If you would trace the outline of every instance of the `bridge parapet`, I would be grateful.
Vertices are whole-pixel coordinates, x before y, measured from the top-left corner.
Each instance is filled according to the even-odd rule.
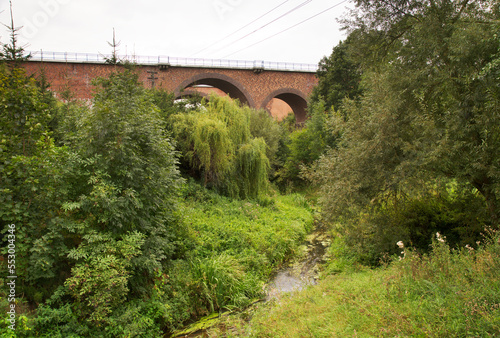
[[[156,65],[163,68],[167,68],[171,66],[180,67],[212,68],[233,69],[244,69],[255,70],[260,73],[265,70],[276,71],[284,71],[314,73],[318,70],[318,65],[301,63],[277,62],[265,61],[257,60],[253,61],[220,59],[188,58],[164,56],[133,56],[128,55],[117,57],[121,60],[125,60],[139,64],[151,66]],[[31,61],[64,62],[93,63],[103,64],[113,55],[102,54],[76,53],[39,51],[37,52],[31,52],[32,57]]]

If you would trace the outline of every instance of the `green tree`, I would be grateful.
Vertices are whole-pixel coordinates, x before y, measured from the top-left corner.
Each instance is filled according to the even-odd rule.
[[[9,1],[10,7],[10,18],[11,20],[10,25],[3,25],[8,29],[10,33],[10,42],[7,44],[3,44],[2,49],[0,52],[0,59],[14,63],[14,66],[17,66],[19,62],[28,60],[31,56],[30,54],[26,55],[25,54],[24,46],[19,46],[18,39],[18,31],[22,28],[14,26],[14,20],[12,6],[12,1]]]
[[[189,112],[176,114],[171,117],[173,133],[184,159],[192,169],[199,172],[205,185],[211,185],[231,196],[243,198],[254,198],[266,191],[270,164],[267,155],[269,147],[263,138],[254,138],[251,133],[250,122],[254,113],[248,106],[240,107],[238,102],[229,99],[216,96],[211,96],[208,102],[196,109]]]
[[[8,69],[4,66],[0,66],[0,98],[1,128],[3,136],[1,141],[4,154],[15,155],[29,155],[33,153],[35,144],[41,137],[44,133],[48,132],[48,124],[51,119],[51,109],[53,109],[54,100],[48,102],[33,78],[28,77],[23,68],[16,68]]]
[[[39,270],[40,263],[45,264],[45,270],[51,270],[53,258],[35,253],[34,245],[42,237],[58,215],[60,207],[66,193],[66,187],[63,179],[69,170],[68,163],[72,157],[69,149],[56,147],[51,139],[48,126],[55,103],[54,98],[48,98],[33,78],[27,76],[23,69],[2,64],[0,68],[0,131],[2,135],[0,142],[0,179],[2,183],[0,190],[0,218],[2,222],[2,234],[6,233],[9,224],[16,224],[16,252],[19,258],[16,264],[16,274],[22,278],[19,287],[19,292],[24,292],[31,301],[34,297],[33,280],[39,278],[51,278],[56,274]],[[39,282],[45,286],[46,280]],[[57,244],[64,245],[64,241]],[[2,263],[2,268],[7,267]]]
[[[174,216],[176,192],[181,182],[177,166],[177,158],[170,140],[166,134],[164,125],[149,93],[141,85],[136,74],[131,71],[115,72],[108,78],[99,79],[96,83],[99,89],[94,97],[92,111],[82,116],[78,125],[78,131],[73,145],[84,161],[84,173],[87,184],[75,189],[78,197],[68,207],[81,213],[92,228],[113,233],[119,236],[136,231],[146,236],[141,255],[136,258],[135,267],[152,272],[161,262],[175,253],[173,241],[175,237],[176,223]]]
[[[293,131],[287,144],[288,152],[285,162],[278,172],[278,180],[282,182],[293,182],[303,184],[304,182],[301,174],[323,155],[328,148],[335,147],[336,140],[336,136],[330,126],[332,118],[338,114],[328,111],[323,100],[309,104],[309,119],[306,120],[304,128]]]
[[[360,96],[362,91],[360,87],[361,77],[361,69],[359,63],[353,59],[350,54],[353,52],[350,49],[352,37],[348,37],[345,41],[340,41],[338,45],[334,47],[332,53],[329,57],[325,57],[320,61],[317,76],[319,80],[318,84],[313,90],[311,97],[311,103],[316,104],[322,99],[327,109],[340,110],[344,98],[354,99]]]
[[[101,331],[130,311],[142,311],[142,304],[129,307],[123,303],[127,299],[142,302],[152,292],[148,285],[153,284],[154,273],[182,250],[176,208],[177,191],[182,181],[177,170],[177,156],[170,140],[165,133],[165,125],[149,92],[142,87],[136,74],[127,69],[96,81],[97,88],[92,107],[74,106],[68,108],[71,113],[68,121],[62,120],[57,127],[65,130],[76,129],[72,133],[58,132],[65,147],[56,149],[71,149],[66,160],[70,165],[62,179],[63,195],[56,199],[59,208],[33,241],[31,251],[32,283],[49,280],[56,282],[52,289],[61,286],[42,310],[43,316],[38,322],[39,327],[45,321],[52,321],[57,314],[63,311],[71,311],[71,317],[57,325],[72,332],[96,325],[93,331]],[[81,321],[76,329],[74,317]]]
[[[118,47],[120,46],[121,42],[121,41],[116,42],[115,34],[115,30],[113,27],[113,37],[112,42],[108,42],[108,44],[112,49],[112,53],[109,57],[105,57],[105,62],[106,64],[117,65],[121,64],[122,62],[118,55]]]
[[[277,155],[279,150],[279,144],[283,133],[283,129],[277,121],[265,110],[252,110],[250,114],[250,131],[252,136],[256,138],[262,137],[265,141],[266,145],[266,154],[273,171],[280,166],[279,160]],[[275,173],[271,171],[271,176]]]
[[[324,212],[333,220],[341,216],[357,216],[390,199],[404,199],[408,195],[427,189],[440,179],[457,181],[472,191],[476,189],[483,195],[492,224],[499,225],[499,181],[500,117],[498,107],[498,58],[499,42],[497,37],[499,12],[497,3],[489,1],[444,1],[358,1],[358,15],[350,24],[351,30],[357,34],[354,43],[360,53],[357,60],[362,65],[364,94],[359,103],[352,101],[345,105],[347,121],[338,120],[337,129],[342,136],[338,148],[331,151],[321,160],[316,173],[318,182],[322,183]]]

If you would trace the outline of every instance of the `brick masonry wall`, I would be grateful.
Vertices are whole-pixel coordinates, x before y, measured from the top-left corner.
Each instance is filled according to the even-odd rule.
[[[183,67],[172,67],[162,70],[153,65],[150,66],[138,66],[139,80],[148,88],[152,88],[151,75],[151,71],[155,72],[155,84],[157,88],[162,88],[172,92],[181,89],[179,86],[189,80],[205,74],[208,78],[212,74],[217,78],[230,79],[232,83],[237,85],[249,98],[249,103],[255,108],[264,108],[269,105],[271,99],[269,95],[277,91],[281,93],[290,92],[307,100],[318,80],[314,73],[279,71],[264,71],[260,73],[256,73],[251,70]],[[112,72],[123,68],[119,66],[95,63],[79,63],[45,62],[30,61],[23,64],[28,74],[38,74],[43,70],[53,92],[60,93],[66,89],[70,89],[76,98],[83,99],[91,99],[93,90],[92,79],[98,77],[106,77]]]

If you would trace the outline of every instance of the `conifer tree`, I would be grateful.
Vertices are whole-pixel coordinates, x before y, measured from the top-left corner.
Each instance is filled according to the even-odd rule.
[[[8,61],[13,61],[15,66],[20,62],[28,60],[31,56],[31,54],[25,55],[25,49],[26,45],[22,46],[19,46],[18,39],[18,32],[23,27],[16,27],[14,23],[14,19],[12,5],[12,1],[10,1],[10,25],[3,24],[9,30],[10,34],[10,42],[7,44],[3,44],[0,54],[1,59]]]

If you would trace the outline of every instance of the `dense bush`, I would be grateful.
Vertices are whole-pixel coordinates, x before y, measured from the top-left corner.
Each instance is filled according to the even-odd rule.
[[[383,259],[399,252],[398,248],[393,244],[401,240],[421,252],[428,252],[430,248],[430,239],[437,231],[447,237],[449,246],[460,247],[478,241],[484,228],[489,222],[488,212],[484,209],[484,200],[480,194],[472,192],[468,189],[460,188],[451,183],[447,189],[426,191],[403,198],[399,197],[389,198],[368,210],[350,218],[346,218],[336,223],[335,232],[339,237],[338,241],[343,241],[350,250],[344,254],[359,263],[370,265],[379,265]]]
[[[170,141],[164,133],[164,125],[150,96],[139,84],[136,75],[128,70],[97,82],[98,88],[91,109],[74,103],[58,106],[63,111],[70,112],[67,119],[62,118],[54,101],[19,69],[2,68],[2,79],[6,111],[2,113],[2,178],[3,182],[1,216],[5,224],[16,224],[16,273],[19,279],[16,292],[25,296],[24,300],[41,306],[38,318],[33,324],[36,331],[64,335],[69,332],[83,334],[96,324],[103,331],[122,315],[118,311],[125,301],[143,299],[152,293],[147,284],[153,284],[154,272],[177,254],[184,244],[178,240],[179,222],[175,213],[176,194],[181,182],[176,165],[176,155]],[[49,125],[51,112],[60,118],[54,126],[60,147],[56,145],[50,135]],[[60,331],[46,323],[54,323],[54,315],[63,312],[67,314],[57,319]],[[2,264],[3,276],[7,266]]]
[[[297,185],[303,185],[306,183],[302,175],[303,171],[307,169],[312,165],[329,149],[335,146],[337,136],[330,126],[331,117],[336,114],[328,110],[322,100],[309,106],[309,115],[303,128],[294,130],[288,135],[288,140],[286,140],[286,158],[281,169],[277,172],[278,180],[281,184],[293,183]]]

